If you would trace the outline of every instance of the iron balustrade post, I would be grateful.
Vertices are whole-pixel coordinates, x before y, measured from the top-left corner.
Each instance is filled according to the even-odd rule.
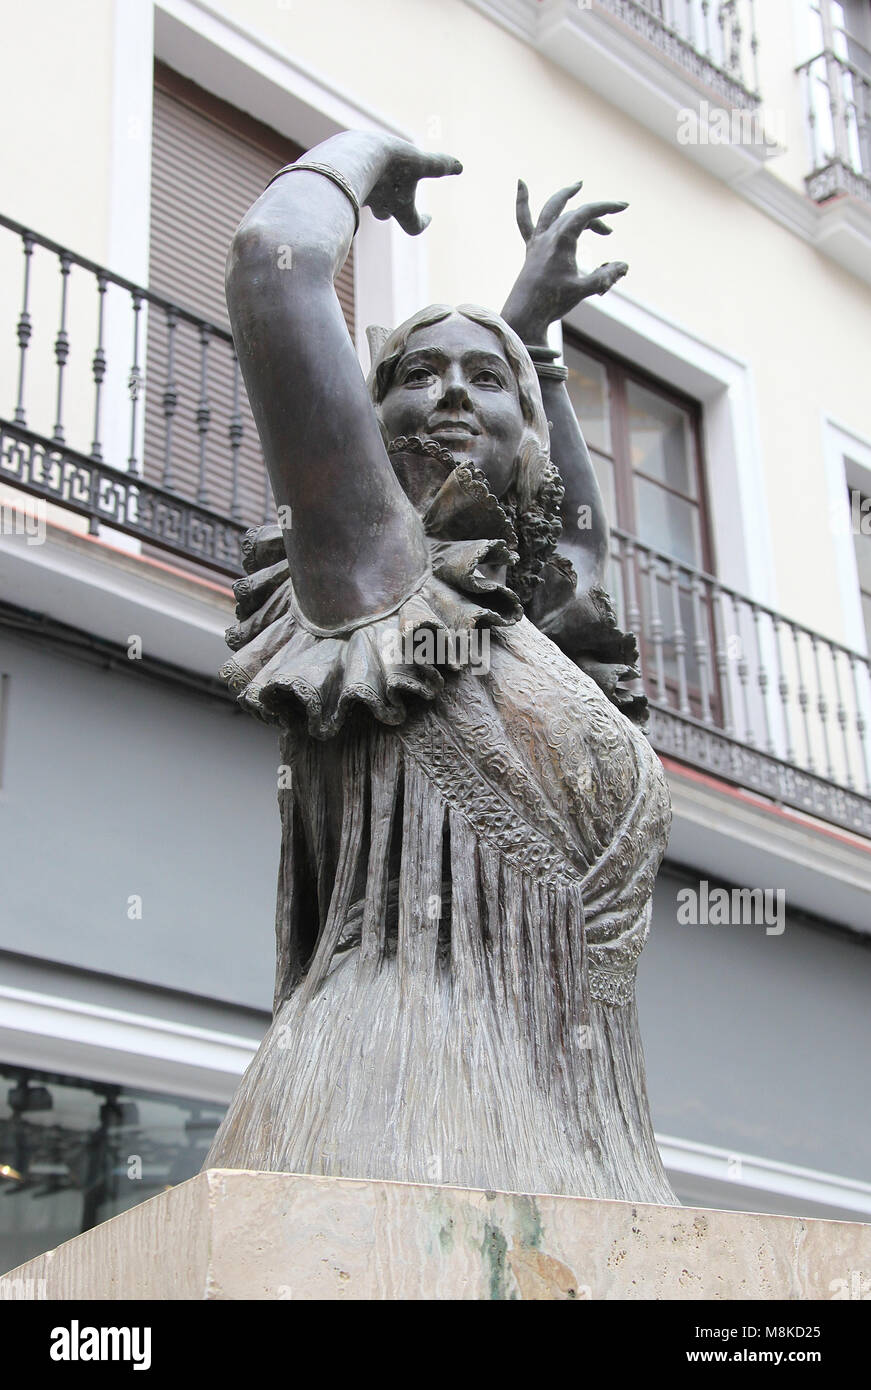
[[[796,658],[798,700],[801,711],[804,728],[807,759],[806,765],[809,771],[815,771],[815,764],[809,724],[809,696],[803,673],[800,644],[797,626],[790,622]]]
[[[624,580],[627,597],[627,621],[630,631],[640,631],[642,624],[642,615],[639,601],[636,565],[636,551],[632,540],[628,539],[625,543],[626,570]]]
[[[828,719],[829,709],[821,674],[819,655],[819,642],[815,633],[810,635],[817,689],[816,707],[820,718],[820,724],[822,735],[826,769],[829,780],[834,781],[834,770],[832,762],[829,734]]]
[[[95,387],[94,420],[91,454],[94,459],[102,461],[103,455],[101,439],[101,403],[102,389],[107,367],[107,360],[104,344],[104,324],[107,283],[106,277],[102,272],[97,274],[98,302],[97,344],[92,361],[92,371]]]
[[[69,256],[64,253],[59,257],[61,280],[60,326],[55,341],[54,348],[57,367],[56,417],[52,439],[61,444],[65,442],[63,423],[63,393],[64,373],[69,354],[69,336],[67,330],[68,291],[71,263]]]
[[[715,658],[723,702],[723,728],[727,735],[733,736],[736,725],[732,696],[731,673],[729,665],[728,636],[726,623],[725,594],[718,584],[714,589]]]
[[[687,642],[681,615],[679,567],[675,561],[669,567],[669,583],[671,595],[674,627],[673,636],[678,682],[678,700],[681,713],[690,715],[691,709],[689,698],[686,665],[686,656]]]
[[[164,449],[162,485],[169,490],[173,490],[174,481],[172,470],[173,424],[179,397],[175,379],[175,338],[178,320],[177,314],[173,308],[167,308],[164,315],[167,332],[167,372],[166,383],[162,398],[162,405],[164,420]]]
[[[654,652],[657,687],[657,698],[663,706],[668,703],[664,663],[664,625],[660,612],[658,587],[659,577],[657,562],[653,552],[645,550],[650,600],[650,641]]]
[[[760,628],[760,606],[751,602],[750,608],[753,621],[757,664],[757,679],[763,716],[766,749],[771,753],[775,752],[768,702],[769,677],[763,650]]]
[[[793,745],[789,706],[790,689],[786,675],[781,642],[781,622],[775,614],[773,621],[778,670],[777,688],[780,698],[785,741],[785,755],[788,762],[795,762],[795,754]]]
[[[235,519],[241,516],[239,500],[239,455],[244,432],[240,407],[241,373],[237,357],[234,350],[233,359],[233,383],[232,412],[228,430],[231,452],[231,494],[230,513]]]
[[[709,661],[709,637],[707,631],[707,625],[704,615],[706,611],[704,582],[700,575],[692,575],[690,580],[694,629],[695,633],[693,644],[694,654],[699,672],[701,705],[703,722],[709,725],[713,723],[711,703],[711,681]]]
[[[749,680],[749,668],[745,653],[745,640],[740,616],[743,608],[743,603],[735,593],[730,593],[733,623],[737,647],[736,667],[741,694],[742,708],[744,720],[744,742],[751,747],[757,745],[750,713],[748,684]]]
[[[847,710],[843,699],[837,650],[831,645],[829,650],[834,676],[836,703],[836,718],[841,731],[841,739],[843,747],[845,776],[846,785],[852,789],[855,785],[852,774],[848,732],[848,719]]]
[[[34,242],[33,236],[25,231],[22,235],[24,262],[23,291],[22,307],[16,328],[19,353],[19,363],[16,405],[14,415],[15,423],[26,426],[26,414],[24,401],[27,352],[32,333],[32,322],[29,310],[30,276]]]
[[[206,486],[206,473],[207,439],[211,415],[211,411],[208,393],[208,351],[210,339],[209,326],[203,323],[200,327],[200,398],[195,417],[199,440],[199,464],[197,494],[197,501],[201,504],[207,504],[208,494]]]
[[[137,430],[137,416],[138,402],[142,385],[142,374],[139,362],[139,348],[140,316],[143,296],[135,290],[131,297],[133,312],[133,361],[128,380],[128,387],[131,405],[130,454],[128,460],[128,470],[134,474],[142,474],[136,456]]]

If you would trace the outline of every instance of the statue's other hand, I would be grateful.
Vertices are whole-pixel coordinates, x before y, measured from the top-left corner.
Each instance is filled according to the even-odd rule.
[[[503,310],[503,316],[528,343],[544,342],[549,324],[563,318],[580,301],[594,294],[605,294],[628,270],[626,262],[608,262],[589,274],[580,275],[577,265],[577,243],[582,232],[589,229],[600,235],[609,235],[612,229],[602,220],[604,216],[622,211],[629,205],[624,202],[594,202],[566,211],[566,203],[582,188],[582,180],[558,191],[545,204],[534,226],[530,211],[527,185],[519,179],[516,203],[517,223],[526,245],[526,259]]]
[[[388,145],[383,169],[366,200],[375,217],[382,221],[394,216],[401,228],[410,235],[416,235],[423,231],[431,219],[416,208],[415,203],[418,181],[423,178],[437,178],[462,173],[462,163],[450,155],[425,152],[407,142],[397,139]]]

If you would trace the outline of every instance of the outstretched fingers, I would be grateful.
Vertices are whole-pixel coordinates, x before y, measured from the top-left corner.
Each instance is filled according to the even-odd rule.
[[[533,234],[534,228],[529,206],[529,194],[527,186],[523,180],[519,179],[517,188],[516,203],[516,221],[524,242],[528,243]]]
[[[564,220],[562,230],[567,239],[579,237],[582,232],[589,228],[603,235],[609,235],[612,229],[600,220],[604,215],[622,212],[629,204],[625,202],[597,202],[584,205],[568,214]]]
[[[463,172],[462,162],[451,155],[425,152],[419,152],[421,166],[417,174],[418,178],[433,178],[458,175]]]
[[[453,156],[415,151],[414,156],[397,174],[394,179],[392,197],[387,215],[392,215],[404,232],[413,236],[420,234],[430,223],[432,217],[419,211],[416,206],[417,187],[421,179],[456,175],[462,172],[462,163]]]
[[[416,205],[418,182],[421,175],[418,168],[407,168],[400,171],[383,201],[388,215],[392,216],[406,234],[414,236],[422,232],[431,219],[419,211]]]
[[[540,233],[548,229],[563,211],[567,203],[580,189],[584,182],[580,180],[572,185],[560,190],[549,198],[542,209],[536,227],[536,233]]]
[[[412,200],[408,205],[398,205],[394,213],[395,219],[401,228],[409,235],[415,236],[424,231],[431,221],[431,216],[420,212]]]
[[[602,265],[589,274],[581,278],[581,282],[583,289],[583,297],[588,297],[592,295],[602,295],[608,292],[616,282],[625,276],[628,271],[628,264],[624,262],[610,262]]]

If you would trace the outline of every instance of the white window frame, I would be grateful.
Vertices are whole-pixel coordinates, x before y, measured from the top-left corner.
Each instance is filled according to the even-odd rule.
[[[860,435],[832,417],[823,417],[823,446],[829,502],[829,515],[831,526],[844,534],[836,538],[834,549],[836,571],[841,602],[846,645],[863,654],[870,654],[862,610],[859,580],[854,546],[849,529],[850,522],[848,496],[852,489],[871,497],[871,438]]]
[[[717,568],[717,578],[761,603],[777,609],[773,554],[755,390],[750,364],[715,347],[667,316],[642,304],[617,286],[605,297],[585,301],[565,319],[566,325],[701,403],[709,524]]]
[[[192,0],[114,0],[112,154],[108,244],[109,268],[141,284],[148,283],[153,65],[156,57],[218,97],[242,109],[307,148],[346,128],[369,130],[410,139],[411,133],[387,121],[335,86],[291,60],[265,38],[230,22]],[[373,322],[392,328],[426,302],[426,252],[421,240],[407,237],[394,222],[380,223],[365,208],[355,246],[356,347],[363,363],[369,365],[364,329]]]

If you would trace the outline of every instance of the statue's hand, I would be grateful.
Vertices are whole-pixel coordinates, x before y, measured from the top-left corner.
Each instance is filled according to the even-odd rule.
[[[502,312],[502,316],[528,344],[545,343],[548,324],[561,319],[584,298],[605,293],[629,270],[625,262],[608,262],[586,276],[579,273],[576,260],[578,237],[588,228],[600,235],[610,235],[611,229],[600,219],[606,215],[622,211],[629,205],[624,202],[596,202],[565,212],[565,204],[581,189],[581,182],[560,190],[546,202],[534,227],[530,213],[528,189],[521,179],[518,183],[516,208],[518,225],[526,245],[526,259]]]
[[[384,151],[384,165],[365,202],[377,219],[384,220],[394,217],[402,229],[410,235],[416,235],[423,231],[431,219],[416,208],[415,201],[418,181],[422,178],[435,178],[462,173],[462,164],[452,156],[425,152],[410,143],[393,138],[386,145]]]

